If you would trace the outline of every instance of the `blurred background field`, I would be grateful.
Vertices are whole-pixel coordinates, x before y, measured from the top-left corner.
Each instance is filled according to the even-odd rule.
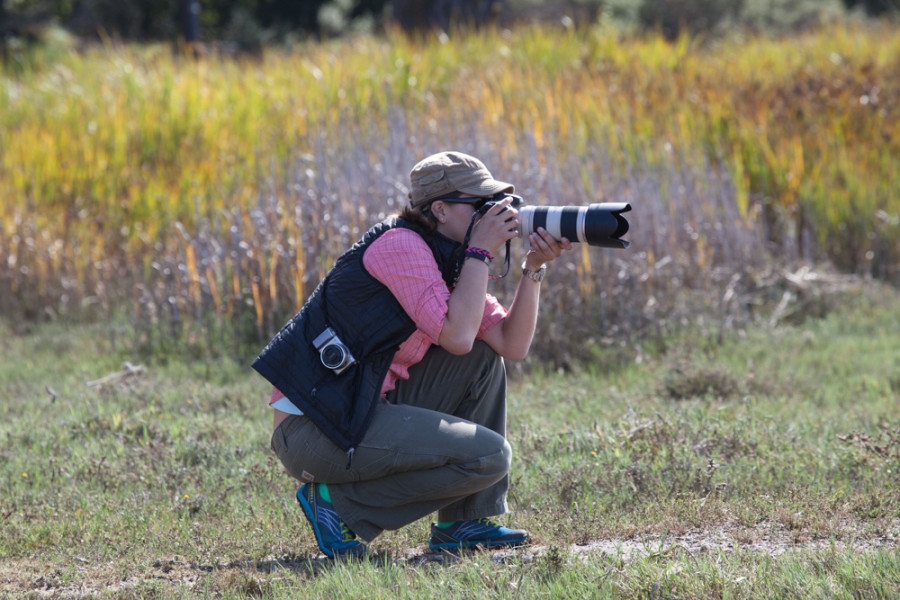
[[[740,35],[700,37],[627,34],[602,23],[588,27],[525,25],[510,29],[487,28],[458,35],[407,36],[398,30],[268,48],[259,55],[186,57],[165,44],[135,46],[111,41],[51,55],[35,50],[25,68],[4,67],[0,92],[0,287],[0,309],[18,322],[81,318],[130,323],[123,331],[139,351],[163,354],[177,346],[199,356],[242,355],[265,340],[300,304],[337,255],[367,227],[404,204],[409,167],[428,153],[453,147],[482,157],[497,177],[513,181],[527,201],[538,205],[630,201],[631,250],[613,251],[582,247],[552,269],[537,353],[570,359],[615,338],[656,333],[700,316],[733,322],[773,317],[822,309],[811,281],[790,282],[782,273],[803,264],[895,282],[900,281],[900,202],[897,197],[900,132],[900,39],[892,22],[843,21],[783,37]],[[503,281],[496,290],[502,297],[514,281]]]
[[[680,20],[648,0],[631,16],[645,27],[617,25],[627,11],[615,2],[567,6],[593,19],[581,24],[559,11],[551,17],[528,5],[543,21],[409,34],[398,27],[325,39],[307,36],[241,53],[206,44],[201,55],[158,42],[133,45],[106,35],[103,43],[85,43],[51,28],[38,43],[6,43],[0,92],[0,275],[2,313],[19,323],[65,318],[118,322],[121,334],[143,355],[177,351],[202,358],[249,356],[298,306],[341,251],[372,223],[403,206],[410,165],[429,153],[453,147],[482,157],[497,176],[513,181],[526,201],[540,205],[630,201],[631,250],[606,252],[581,246],[551,274],[535,356],[567,363],[616,340],[661,335],[680,323],[706,318],[729,324],[821,313],[822,271],[900,281],[900,202],[897,197],[900,117],[900,38],[893,20],[838,17],[834,3],[765,13],[759,7],[685,2]],[[740,14],[742,27],[721,32],[723,21]],[[501,299],[512,289],[512,278],[496,286]],[[802,265],[814,265],[816,278],[796,274]],[[319,36],[328,13],[319,11]],[[762,31],[767,21],[779,36]]]

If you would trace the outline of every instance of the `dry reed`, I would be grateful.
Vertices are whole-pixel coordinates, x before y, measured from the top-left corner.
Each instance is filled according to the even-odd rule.
[[[301,303],[338,254],[371,224],[402,206],[409,167],[425,154],[453,147],[482,157],[498,177],[510,179],[531,203],[574,204],[613,200],[633,203],[630,251],[579,248],[554,268],[544,292],[544,318],[535,349],[566,362],[589,348],[706,314],[729,319],[751,317],[759,274],[778,262],[829,260],[848,270],[896,280],[900,275],[900,206],[896,197],[900,104],[900,38],[889,25],[872,28],[835,27],[791,39],[726,41],[712,51],[685,40],[622,39],[605,30],[568,33],[538,28],[476,34],[447,42],[368,38],[268,52],[262,60],[181,60],[162,48],[100,47],[18,76],[4,75],[0,97],[0,280],[2,312],[29,318],[90,315],[132,320],[137,344],[150,352],[186,346],[204,354],[234,353],[265,340]],[[502,281],[497,293],[508,300],[514,281]]]

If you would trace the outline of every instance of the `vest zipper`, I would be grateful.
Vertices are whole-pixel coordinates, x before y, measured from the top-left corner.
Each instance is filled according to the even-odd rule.
[[[351,447],[347,452],[348,459],[346,467],[346,470],[350,470],[352,458],[355,451],[355,447]]]

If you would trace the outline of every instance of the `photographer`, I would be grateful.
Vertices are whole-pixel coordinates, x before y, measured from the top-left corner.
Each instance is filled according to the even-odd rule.
[[[491,263],[508,241],[519,236],[517,212],[510,204],[513,185],[495,180],[480,160],[458,152],[444,152],[425,158],[410,171],[410,202],[399,215],[376,225],[341,256],[301,309],[263,350],[252,366],[275,386],[269,403],[274,409],[273,449],[288,472],[303,483],[296,496],[314,530],[320,549],[328,556],[358,556],[384,529],[396,529],[437,511],[439,521],[431,525],[431,549],[518,545],[528,540],[526,531],[502,527],[487,518],[508,512],[506,499],[511,450],[505,438],[506,404],[506,373],[503,359],[520,360],[527,355],[535,329],[540,285],[546,265],[572,246],[566,238],[557,241],[542,228],[528,236],[530,244],[515,297],[508,311],[487,290]]]

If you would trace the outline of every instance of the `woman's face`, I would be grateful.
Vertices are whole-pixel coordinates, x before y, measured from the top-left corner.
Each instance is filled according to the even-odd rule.
[[[472,203],[456,201],[452,202],[436,201],[432,204],[431,211],[438,220],[437,230],[444,235],[456,241],[463,243],[474,213],[476,209],[475,204],[481,202],[482,198],[460,193],[459,198],[472,198]]]

